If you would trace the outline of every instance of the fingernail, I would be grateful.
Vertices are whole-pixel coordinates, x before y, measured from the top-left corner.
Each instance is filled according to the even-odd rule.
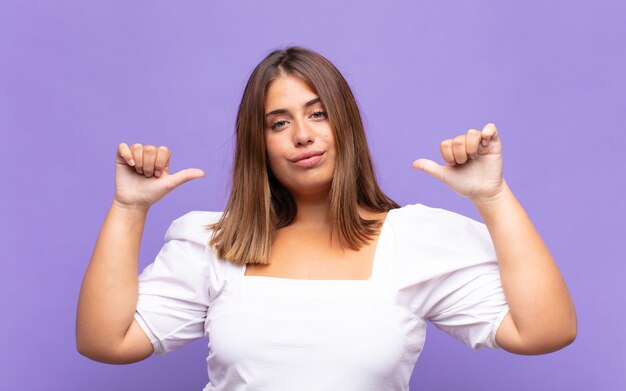
[[[154,175],[157,177],[160,177],[161,174],[160,171],[155,171]]]
[[[481,142],[483,146],[487,146],[488,142],[487,140],[482,140],[482,142]]]
[[[130,166],[135,166],[135,162],[134,159],[130,159],[129,162]]]

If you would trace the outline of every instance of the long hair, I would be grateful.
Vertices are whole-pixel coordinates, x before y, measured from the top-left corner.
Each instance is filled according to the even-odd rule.
[[[384,212],[400,207],[382,192],[377,184],[360,113],[355,99],[345,79],[332,63],[318,53],[302,47],[290,47],[283,50],[275,50],[259,63],[252,73],[245,88],[238,112],[236,124],[236,147],[232,177],[232,188],[226,208],[220,220],[208,226],[213,232],[210,243],[217,251],[219,257],[237,264],[256,263],[269,264],[271,246],[276,230],[290,224],[296,216],[296,205],[292,196],[271,174],[266,152],[264,110],[267,90],[272,81],[283,75],[294,75],[304,80],[319,97],[326,110],[335,139],[337,156],[329,197],[331,233],[338,238],[341,246],[358,250],[379,232],[381,221],[361,218],[358,213],[358,204],[379,212]]]

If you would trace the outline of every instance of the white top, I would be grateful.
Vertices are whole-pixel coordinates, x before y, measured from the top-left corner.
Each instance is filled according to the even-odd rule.
[[[209,382],[203,390],[269,390],[274,391],[291,390],[407,390],[414,365],[424,345],[427,320],[474,349],[484,346],[496,349],[495,334],[508,309],[501,284],[495,250],[485,225],[456,213],[418,204],[390,210],[382,228],[375,253],[372,274],[369,280],[309,280],[245,275],[245,267],[218,258],[207,244],[211,234],[202,227],[218,219],[222,212],[192,211],[175,220],[165,234],[165,243],[153,263],[147,266],[139,276],[139,296],[135,318],[149,337],[157,354],[162,355],[203,336],[207,335],[209,352],[207,358]]]

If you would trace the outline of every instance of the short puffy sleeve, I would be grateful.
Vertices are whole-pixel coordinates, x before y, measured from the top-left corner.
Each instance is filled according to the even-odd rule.
[[[485,263],[462,268],[449,273],[434,282],[437,286],[432,293],[433,304],[427,316],[430,321],[440,329],[460,340],[473,349],[477,349],[481,347],[498,348],[495,337],[500,324],[508,312],[508,306],[503,292],[497,265]]]
[[[408,296],[407,301],[414,312],[423,319],[431,321],[438,328],[460,340],[473,349],[477,349],[481,347],[498,348],[495,338],[498,327],[508,312],[509,308],[503,290],[495,250],[486,225],[465,216],[439,208],[433,208],[418,204],[411,206],[412,210],[404,223],[407,228],[404,233],[405,239],[409,244],[403,249],[405,272],[403,292]]]
[[[210,302],[209,291],[209,278],[212,254],[208,249],[209,231],[205,230],[204,225],[216,221],[215,212],[192,211],[182,216],[172,222],[164,237],[165,243],[160,250],[153,263],[147,266],[139,275],[138,300],[134,317],[148,336],[157,354],[161,355],[178,348],[204,335],[204,323]]]

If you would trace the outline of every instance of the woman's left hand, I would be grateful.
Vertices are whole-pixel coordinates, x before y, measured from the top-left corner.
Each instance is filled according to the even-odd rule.
[[[483,128],[482,132],[472,128],[464,135],[457,136],[453,139],[444,140],[440,144],[441,153],[444,160],[448,165],[442,166],[431,160],[425,159],[418,159],[413,162],[412,167],[427,172],[443,182],[460,195],[467,197],[474,201],[479,200],[483,201],[499,195],[504,189],[506,185],[502,177],[502,163],[501,144],[497,129],[494,124],[490,123]]]

